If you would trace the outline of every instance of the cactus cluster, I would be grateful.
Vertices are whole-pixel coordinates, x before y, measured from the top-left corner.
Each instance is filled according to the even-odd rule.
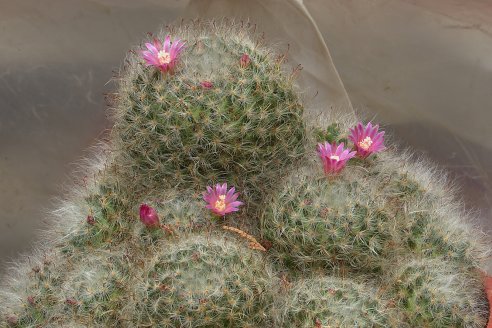
[[[89,162],[86,178],[53,214],[55,219],[43,244],[8,274],[0,290],[0,327],[312,327],[485,327],[489,307],[478,273],[489,253],[482,235],[469,224],[470,214],[464,211],[448,182],[429,164],[383,145],[384,135],[377,126],[357,124],[353,118],[333,117],[324,129],[305,127],[317,125],[306,121],[292,75],[283,70],[284,56],[277,56],[260,42],[246,25],[226,21],[220,22],[196,22],[167,28],[146,43],[146,50],[131,53],[120,77],[113,114],[115,123],[108,144]]]

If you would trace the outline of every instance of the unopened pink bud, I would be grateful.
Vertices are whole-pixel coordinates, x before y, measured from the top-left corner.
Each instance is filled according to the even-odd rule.
[[[244,68],[245,68],[249,65],[250,61],[250,58],[248,54],[243,54],[241,57],[240,62],[240,66]]]
[[[18,322],[18,318],[16,316],[12,315],[8,316],[7,315],[7,319],[6,317],[8,323],[12,325],[16,325]]]
[[[147,227],[158,226],[159,224],[159,220],[158,215],[154,208],[151,207],[146,204],[142,204],[140,207],[140,219],[144,225],[145,224]]]
[[[33,296],[28,296],[27,300],[30,305],[34,305],[35,304],[35,300]]]
[[[209,81],[203,81],[200,83],[203,88],[207,89],[211,89],[213,87],[213,83]]]
[[[93,225],[95,224],[95,220],[93,216],[89,215],[86,220],[89,225]]]

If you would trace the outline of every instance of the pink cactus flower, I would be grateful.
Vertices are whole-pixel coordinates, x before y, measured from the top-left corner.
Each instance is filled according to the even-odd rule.
[[[141,204],[140,209],[140,220],[148,227],[154,227],[159,225],[159,220],[158,215],[154,208],[151,207],[146,204]]]
[[[327,142],[323,144],[318,144],[317,150],[319,156],[323,162],[324,170],[325,174],[335,174],[341,171],[345,166],[348,160],[356,155],[355,151],[350,152],[350,149],[345,149],[343,142],[338,145],[334,144],[332,145]]]
[[[203,81],[200,83],[203,88],[206,89],[211,89],[213,87],[213,83],[209,81]]]
[[[372,154],[372,153],[379,152],[385,149],[384,144],[384,131],[378,132],[380,126],[378,125],[373,126],[371,122],[370,122],[364,127],[360,121],[355,127],[350,129],[351,135],[350,133],[349,139],[353,142],[358,154],[361,158],[365,158]]]
[[[160,70],[160,71],[164,73],[168,72],[172,72],[177,63],[180,54],[185,47],[185,43],[181,39],[177,38],[172,41],[170,35],[167,35],[163,45],[160,40],[154,39],[153,43],[145,43],[145,45],[148,50],[142,50],[141,53],[145,61],[147,66],[153,66]]]
[[[227,183],[221,184],[223,185],[218,184],[213,188],[207,185],[207,192],[203,192],[203,198],[207,203],[206,208],[210,209],[214,213],[219,216],[223,216],[229,213],[237,211],[239,206],[243,205],[243,202],[237,200],[239,193],[235,193],[235,188],[233,187],[227,191]]]
[[[245,54],[242,55],[240,59],[240,66],[244,68],[245,68],[249,65],[250,61],[250,59],[249,55],[245,53]]]

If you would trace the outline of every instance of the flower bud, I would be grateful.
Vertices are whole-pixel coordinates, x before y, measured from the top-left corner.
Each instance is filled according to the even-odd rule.
[[[240,59],[240,66],[244,68],[245,68],[249,65],[250,61],[250,59],[249,55],[245,53],[245,54],[242,55]]]
[[[32,296],[28,296],[27,300],[30,305],[35,305],[36,302],[34,297]]]
[[[95,224],[95,220],[93,216],[92,215],[88,215],[86,220],[89,225],[93,225]]]
[[[146,204],[142,204],[140,207],[140,219],[144,225],[145,224],[147,227],[158,226],[159,224],[159,220],[158,215],[154,208],[151,207]]]
[[[206,89],[211,89],[213,87],[213,83],[209,81],[203,81],[200,83],[203,88]]]

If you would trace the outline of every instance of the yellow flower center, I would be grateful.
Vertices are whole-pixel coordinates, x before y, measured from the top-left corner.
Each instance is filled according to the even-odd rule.
[[[224,211],[226,207],[225,200],[226,196],[224,195],[220,195],[219,198],[220,199],[215,202],[215,208],[219,211]]]
[[[367,151],[369,149],[373,142],[371,138],[368,135],[365,139],[359,142],[359,147]]]
[[[329,158],[333,160],[339,161],[340,160],[339,156],[335,155],[331,155]]]
[[[165,64],[169,64],[171,60],[171,58],[170,53],[166,52],[163,50],[162,50],[158,52],[158,60],[161,65]]]

